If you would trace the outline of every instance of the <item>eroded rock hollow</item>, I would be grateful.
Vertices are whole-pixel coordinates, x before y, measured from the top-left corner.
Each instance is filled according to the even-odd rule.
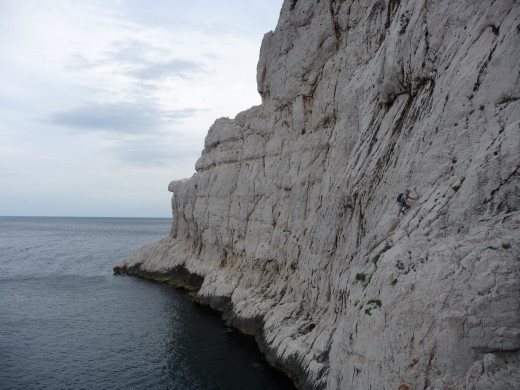
[[[209,130],[193,178],[171,182],[173,223],[170,237],[135,250],[130,260],[116,265],[116,271],[144,276],[196,290],[195,299],[222,311],[229,324],[255,336],[270,363],[285,370],[299,388],[362,389],[519,389],[520,385],[520,3],[516,1],[285,0],[276,29],[263,37],[256,79],[263,104],[244,111],[233,119],[219,118]],[[417,199],[405,215],[398,216],[397,195],[408,188]]]

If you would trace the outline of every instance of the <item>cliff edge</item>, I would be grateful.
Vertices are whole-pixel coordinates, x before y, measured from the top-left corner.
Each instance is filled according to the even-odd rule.
[[[241,113],[235,119],[219,118],[209,130],[192,178],[171,183],[173,220],[171,236],[135,250],[130,260],[119,263],[115,269],[196,290],[195,299],[223,312],[228,323],[254,336],[270,362],[285,371],[301,389],[512,389],[520,387],[520,9],[519,1],[285,0],[276,29],[263,37],[256,79],[263,103]],[[417,199],[405,215],[398,217],[397,195],[408,188]]]

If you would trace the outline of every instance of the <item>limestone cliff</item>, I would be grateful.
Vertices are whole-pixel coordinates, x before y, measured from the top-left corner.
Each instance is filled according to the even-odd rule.
[[[170,237],[135,250],[129,262],[121,262],[115,269],[197,289],[195,299],[223,311],[228,323],[254,335],[270,361],[287,372],[301,388],[360,389],[519,389],[520,385],[520,1],[446,0],[285,0],[276,29],[264,36],[256,76],[262,104],[241,113],[234,119],[218,119],[210,129],[192,178],[171,183],[173,224]],[[398,218],[397,195],[408,187],[417,199],[405,215]]]

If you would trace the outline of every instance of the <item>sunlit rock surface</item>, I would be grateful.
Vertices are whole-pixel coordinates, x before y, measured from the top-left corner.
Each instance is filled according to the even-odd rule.
[[[118,271],[141,275],[198,289],[194,299],[223,311],[228,323],[254,335],[270,361],[288,373],[300,388],[356,389],[520,389],[520,3],[516,1],[354,1],[285,0],[276,29],[263,37],[256,78],[263,103],[229,119],[218,119],[210,129],[193,178],[171,182],[173,221],[171,236],[136,250],[128,262],[118,264]],[[397,217],[396,195],[408,188],[417,199],[405,216]]]

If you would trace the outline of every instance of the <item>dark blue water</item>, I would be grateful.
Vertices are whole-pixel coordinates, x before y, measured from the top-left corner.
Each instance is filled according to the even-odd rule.
[[[218,314],[194,304],[188,295],[165,284],[159,284],[128,276],[113,275],[112,266],[123,258],[129,258],[132,249],[166,236],[169,232],[171,221],[166,219],[0,217],[0,389],[287,389],[293,387],[288,380],[268,366],[252,340],[226,327]]]

